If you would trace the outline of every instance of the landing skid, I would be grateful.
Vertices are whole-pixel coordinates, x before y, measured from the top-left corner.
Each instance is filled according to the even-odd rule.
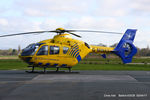
[[[27,66],[32,68],[31,71],[25,71],[28,73],[40,73],[37,71],[35,71],[35,66]],[[43,69],[43,73],[47,73],[46,68],[54,68],[52,67],[42,67]],[[71,73],[72,72],[71,68],[73,67],[61,67],[64,68],[68,68],[68,72]],[[61,72],[59,71],[60,67],[56,67],[56,71],[54,72]],[[64,70],[63,72],[65,72]],[[41,67],[40,66],[40,68],[41,68]]]

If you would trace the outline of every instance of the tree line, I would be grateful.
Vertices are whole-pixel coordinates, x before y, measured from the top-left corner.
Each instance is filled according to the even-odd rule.
[[[18,55],[18,50],[16,49],[11,49],[11,48],[7,50],[0,50],[0,55],[3,56],[9,56]]]

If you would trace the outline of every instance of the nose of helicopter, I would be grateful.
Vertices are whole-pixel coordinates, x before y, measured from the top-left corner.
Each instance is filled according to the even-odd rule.
[[[19,56],[19,58],[30,65],[31,65],[34,63],[31,61],[32,57],[33,56]]]

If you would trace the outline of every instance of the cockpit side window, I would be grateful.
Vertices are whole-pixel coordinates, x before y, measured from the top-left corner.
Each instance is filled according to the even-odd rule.
[[[49,46],[45,45],[41,47],[37,53],[37,55],[48,55],[48,47]]]
[[[59,48],[58,46],[50,46],[50,55],[55,54],[59,54],[60,49]]]
[[[66,54],[67,53],[69,48],[67,47],[63,47],[63,54]]]
[[[43,43],[35,43],[37,44],[34,43],[32,44],[31,44],[22,50],[21,56],[33,56],[38,49],[42,44],[45,44]]]

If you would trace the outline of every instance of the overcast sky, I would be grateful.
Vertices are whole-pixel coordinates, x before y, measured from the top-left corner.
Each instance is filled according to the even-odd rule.
[[[0,0],[0,35],[7,34],[12,34],[20,32],[36,31],[43,30],[53,30],[59,27],[62,27],[66,29],[85,29],[109,31],[121,32],[124,33],[128,28],[133,29],[138,29],[134,44],[141,48],[145,47],[150,46],[150,0]],[[23,48],[29,44],[35,42],[33,43],[46,39],[51,38],[56,34],[48,33],[37,35],[32,35],[16,36],[4,38],[0,38],[0,49],[17,48],[19,44]],[[95,33],[76,33],[84,37],[81,39],[73,36],[73,38],[78,39],[85,41],[90,44],[94,44],[103,43],[109,46],[119,41],[122,35],[101,34]]]

